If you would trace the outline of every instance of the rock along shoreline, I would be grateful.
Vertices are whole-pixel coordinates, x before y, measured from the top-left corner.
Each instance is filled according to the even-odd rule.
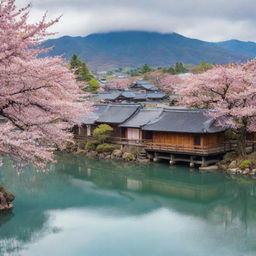
[[[7,190],[2,186],[0,186],[0,212],[3,211],[7,211],[13,209],[13,204],[11,203],[15,198],[15,197],[11,192]]]

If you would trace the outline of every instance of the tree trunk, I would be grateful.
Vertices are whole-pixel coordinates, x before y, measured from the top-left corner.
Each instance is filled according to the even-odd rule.
[[[237,152],[239,156],[244,157],[246,156],[246,134],[247,136],[246,130],[245,128],[241,128],[238,134],[237,148]]]

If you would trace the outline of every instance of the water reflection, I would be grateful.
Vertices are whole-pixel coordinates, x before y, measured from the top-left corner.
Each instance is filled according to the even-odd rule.
[[[77,256],[90,255],[136,255],[189,255],[256,255],[256,192],[255,181],[241,178],[237,179],[232,179],[220,174],[200,174],[183,167],[170,168],[166,165],[155,164],[146,166],[130,164],[122,162],[104,162],[65,155],[61,155],[57,164],[51,166],[49,173],[43,174],[28,170],[19,176],[10,168],[5,167],[1,172],[0,180],[15,192],[17,197],[15,208],[12,213],[0,216],[0,255],[46,255],[72,255]],[[69,242],[63,245],[64,240]]]

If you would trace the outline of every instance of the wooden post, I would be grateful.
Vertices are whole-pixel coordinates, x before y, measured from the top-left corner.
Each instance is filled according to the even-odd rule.
[[[207,167],[206,160],[204,156],[202,156],[202,162],[201,167]]]
[[[193,156],[190,156],[190,167],[193,168],[195,167],[194,158]]]
[[[170,158],[169,164],[171,165],[174,165],[175,163],[175,159],[174,155],[173,156],[171,153]]]
[[[158,162],[159,160],[157,152],[155,152],[154,155],[153,162]]]

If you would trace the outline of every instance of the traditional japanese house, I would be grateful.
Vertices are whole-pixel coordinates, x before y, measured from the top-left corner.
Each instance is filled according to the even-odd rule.
[[[144,80],[140,80],[136,81],[132,86],[131,84],[131,88],[144,91],[147,92],[158,91],[159,89],[153,85],[153,84],[148,81]]]
[[[225,128],[217,126],[216,122],[208,116],[206,110],[171,109],[164,109],[159,118],[148,124],[141,129],[146,132],[152,132],[152,142],[145,144],[145,149],[149,152],[153,154],[156,160],[160,158],[167,159],[172,163],[176,161],[189,161],[193,166],[196,162],[205,165],[219,161],[218,160],[218,156],[222,154],[226,151],[224,134]]]
[[[166,98],[167,96],[165,92],[157,91],[159,92],[152,92],[147,94],[147,98],[150,100],[162,100]]]
[[[134,91],[130,90],[126,90],[122,92],[122,97],[126,99],[125,100],[129,101],[133,101],[134,98],[136,94]]]
[[[88,137],[92,136],[93,128],[94,130],[96,126],[95,125],[96,120],[99,118],[100,114],[104,112],[107,108],[109,106],[106,104],[96,104],[92,107],[94,107],[94,109],[90,114],[90,116],[83,118],[80,120],[82,124],[81,126],[75,126],[73,129],[73,131],[77,138],[81,138]]]
[[[133,115],[137,113],[141,107],[141,105],[139,104],[128,104],[121,103],[119,104],[109,104],[108,106],[103,113],[99,116],[95,122],[95,124],[99,125],[100,124],[107,124],[111,126],[113,128],[112,137],[118,139],[124,137],[124,134],[122,134],[122,130],[120,126],[119,125],[123,123],[133,116]]]
[[[123,92],[119,91],[109,90],[111,91],[101,92],[96,95],[96,100],[99,102],[116,102],[122,100],[123,100],[122,93]]]
[[[157,101],[165,99],[168,96],[163,92],[159,91],[151,92],[144,92],[133,90],[121,90],[117,91],[111,90],[110,91],[102,92],[97,94],[95,99],[99,102],[110,103],[116,103],[124,101],[131,102],[138,102],[153,101]]]
[[[141,128],[142,127],[147,124],[153,120],[154,120],[160,116],[163,110],[164,109],[140,109],[135,115],[119,126],[121,127],[123,132],[121,133],[125,136],[122,138],[122,142],[127,144],[134,145],[139,145],[143,146],[143,141],[147,141],[152,139],[152,133],[147,131],[142,131]]]

